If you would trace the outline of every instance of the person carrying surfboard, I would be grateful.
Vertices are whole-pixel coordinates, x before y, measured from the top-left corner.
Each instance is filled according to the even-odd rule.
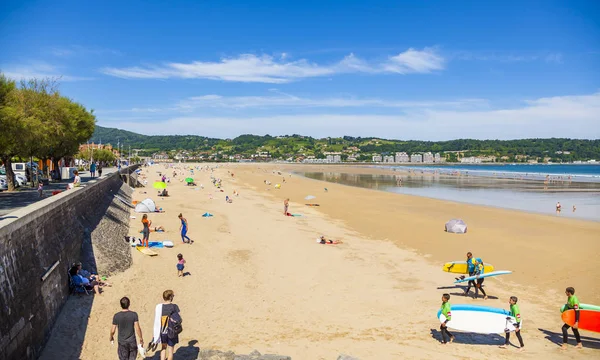
[[[484,300],[487,300],[488,298],[485,291],[482,286],[483,283],[485,279],[484,278],[480,278],[479,276],[484,274],[484,267],[483,263],[481,259],[477,258],[475,261],[475,275],[478,277],[476,281],[475,288],[475,300],[478,296],[479,290],[481,290],[481,291],[484,296]]]
[[[471,252],[468,252],[467,255],[467,262],[466,260],[467,266],[467,270],[469,274],[469,276],[474,276],[475,274],[475,260]],[[471,280],[468,282],[468,286],[465,291],[464,296],[467,296],[470,290],[471,286],[475,287],[476,289],[475,281]]]
[[[455,338],[447,329],[447,324],[451,319],[451,304],[449,303],[450,295],[446,293],[447,294],[443,294],[442,299],[441,311],[446,320],[440,325],[440,329],[442,336],[442,344],[447,344],[446,335],[449,337],[449,342],[453,342]]]
[[[574,334],[577,342],[576,348],[582,348],[582,344],[580,336],[578,329],[578,325],[580,314],[580,303],[578,299],[575,295],[575,289],[572,287],[567,287],[565,291],[567,298],[566,310],[575,310],[575,322],[572,328]],[[567,330],[571,327],[565,323],[562,328],[563,338],[563,343],[561,349],[567,350],[568,336]]]
[[[524,346],[524,344],[521,336],[520,331],[521,316],[519,306],[517,305],[518,299],[516,296],[511,296],[509,300],[510,310],[510,316],[515,318],[516,322],[512,325],[515,327],[515,333],[518,339],[520,345],[519,350],[521,350]],[[505,331],[506,335],[505,344],[500,346],[500,348],[507,348],[510,342],[510,331],[507,330]],[[512,319],[509,317],[507,317],[507,321]]]

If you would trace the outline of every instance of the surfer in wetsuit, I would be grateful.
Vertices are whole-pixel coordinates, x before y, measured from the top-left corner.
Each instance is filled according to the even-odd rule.
[[[515,328],[515,333],[518,339],[520,345],[519,350],[521,350],[524,346],[524,344],[520,332],[520,327],[521,319],[520,310],[517,304],[518,298],[515,296],[511,296],[509,300],[510,310],[510,316],[514,317],[516,321],[513,325]],[[509,331],[506,331],[506,335],[505,344],[500,346],[500,348],[505,348],[509,345],[510,333]],[[507,316],[507,320],[511,319]]]
[[[483,282],[484,282],[484,278],[479,278],[479,276],[484,274],[484,266],[482,260],[478,257],[475,261],[475,275],[478,276],[475,286],[475,294],[474,298],[476,299],[478,296],[479,289],[480,290],[484,296],[484,300],[488,299],[488,298],[485,291],[482,286]]]
[[[572,328],[574,334],[577,342],[576,348],[582,348],[582,344],[580,336],[578,329],[578,324],[580,317],[580,303],[578,299],[574,294],[576,290],[572,287],[567,287],[565,292],[568,297],[565,311],[570,310],[575,310],[575,322]],[[565,323],[562,328],[563,336],[563,340],[562,349],[567,349],[568,335],[567,330],[571,327]]]
[[[442,298],[441,313],[445,317],[445,321],[440,325],[440,329],[442,336],[442,344],[447,344],[446,335],[449,337],[449,342],[453,342],[455,338],[447,329],[447,324],[451,319],[451,304],[449,303],[450,295],[446,293],[447,294],[443,294]]]
[[[467,255],[467,262],[466,260],[469,276],[471,276],[475,275],[475,260],[471,252],[468,252]],[[468,282],[468,286],[465,291],[464,296],[467,296],[470,290],[471,286],[476,287],[475,285],[475,281],[471,280]]]

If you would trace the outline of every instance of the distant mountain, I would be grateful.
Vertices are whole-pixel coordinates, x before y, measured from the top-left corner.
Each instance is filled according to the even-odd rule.
[[[119,129],[97,126],[91,140],[95,143],[110,144],[115,147],[118,143],[123,144],[128,148],[143,149],[140,155],[150,155],[155,152],[186,150],[190,152],[218,154],[218,158],[238,154],[247,157],[259,153],[267,154],[273,159],[284,159],[302,156],[313,156],[323,159],[327,153],[342,153],[342,159],[352,158],[361,161],[371,161],[371,154],[393,155],[397,152],[405,152],[409,154],[429,152],[440,153],[449,161],[458,161],[460,157],[471,156],[483,156],[505,162],[525,162],[529,160],[548,160],[554,162],[568,162],[578,160],[595,159],[600,160],[600,140],[586,140],[557,138],[543,139],[487,140],[460,139],[447,141],[389,140],[377,138],[343,137],[316,139],[311,137],[298,135],[275,136],[242,135],[235,138],[225,140],[193,135],[157,135],[149,136]]]
[[[213,139],[195,135],[163,135],[144,135],[120,129],[103,127],[96,125],[95,130],[90,142],[106,144],[110,144],[116,148],[118,143],[133,148],[151,151],[186,150],[195,150],[208,146],[212,146],[221,140]]]

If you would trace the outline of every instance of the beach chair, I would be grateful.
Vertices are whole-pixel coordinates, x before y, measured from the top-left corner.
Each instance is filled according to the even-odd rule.
[[[83,283],[77,283],[70,274],[70,272],[67,272],[69,280],[69,284],[70,292],[73,294],[78,293],[76,294],[81,294],[85,293],[86,295],[90,295],[90,290],[87,289]]]

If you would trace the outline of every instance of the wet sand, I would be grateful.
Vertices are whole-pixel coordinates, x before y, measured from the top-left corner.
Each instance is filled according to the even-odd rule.
[[[153,198],[167,213],[149,215],[154,225],[165,225],[167,233],[151,235],[151,240],[172,240],[177,246],[172,249],[157,249],[158,257],[147,257],[132,249],[135,263],[130,270],[109,279],[115,285],[93,299],[87,324],[60,331],[73,322],[76,311],[62,313],[42,359],[54,359],[66,354],[76,354],[83,359],[115,359],[117,350],[107,340],[113,314],[119,310],[118,300],[125,295],[131,298],[133,310],[138,312],[146,343],[150,340],[154,308],[165,288],[173,289],[185,323],[176,359],[194,359],[194,346],[248,353],[252,350],[289,355],[296,359],[336,359],[341,352],[363,359],[514,358],[515,349],[502,350],[503,335],[457,334],[457,344],[440,346],[436,314],[443,292],[451,293],[451,304],[467,303],[506,308],[510,295],[518,295],[525,326],[522,332],[527,349],[520,358],[567,359],[574,355],[591,358],[600,354],[599,334],[582,331],[587,349],[561,352],[555,342],[560,340],[560,306],[565,302],[564,287],[574,286],[582,303],[600,304],[600,288],[594,272],[600,250],[598,223],[484,207],[344,186],[288,175],[299,167],[267,164],[222,165],[213,175],[222,178],[224,193],[211,186],[208,172],[195,173],[196,182],[205,186],[204,191],[176,182],[169,186],[171,198],[156,198],[154,189],[136,190],[134,199]],[[462,289],[453,285],[453,275],[440,271],[445,261],[463,260],[468,250],[500,270],[512,270],[514,274],[485,280],[489,300],[460,297]],[[470,226],[468,235],[447,234],[443,230],[444,222],[460,216]],[[177,213],[182,212],[190,224],[189,236],[196,241],[193,245],[180,244]],[[191,276],[176,277],[176,253],[183,253]],[[315,242],[319,234],[345,242],[339,245],[322,245]],[[283,198],[290,198],[290,211],[301,217],[283,217]],[[83,332],[81,351],[68,335],[73,331]],[[315,194],[319,207],[306,207],[304,197]],[[131,235],[141,228],[139,214],[133,214]],[[90,300],[73,296],[66,305],[73,307]],[[145,169],[153,181],[162,166]],[[241,192],[230,204],[223,200],[235,190]],[[210,219],[200,217],[206,211],[216,215]]]

